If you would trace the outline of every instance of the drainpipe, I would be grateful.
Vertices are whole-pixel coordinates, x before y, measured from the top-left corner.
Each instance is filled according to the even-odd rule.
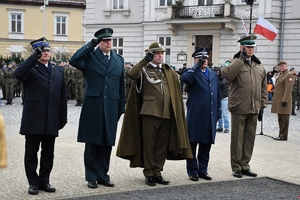
[[[285,12],[285,7],[286,1],[284,0],[282,1],[282,5],[281,20],[281,27],[280,42],[279,57],[279,61],[282,60],[283,43],[284,29]]]

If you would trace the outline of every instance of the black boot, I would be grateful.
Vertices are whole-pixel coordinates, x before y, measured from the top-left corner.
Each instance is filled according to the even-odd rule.
[[[4,104],[6,105],[9,105],[10,104],[10,100],[6,100],[8,101]]]
[[[12,105],[12,99],[10,99],[10,105]]]
[[[292,110],[292,114],[290,114],[296,116],[296,114],[294,110]]]
[[[79,100],[76,100],[76,102],[75,106],[81,106],[79,104]]]
[[[82,106],[82,100],[79,100],[79,106]]]
[[[299,110],[299,105],[297,105],[297,110]]]

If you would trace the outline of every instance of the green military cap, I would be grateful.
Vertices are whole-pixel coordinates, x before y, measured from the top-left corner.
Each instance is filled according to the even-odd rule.
[[[96,32],[95,32],[94,36],[99,39],[99,38],[106,39],[112,39],[113,29],[109,28],[103,28],[101,29]]]
[[[149,48],[145,50],[145,52],[149,52],[147,51],[154,52],[152,51],[159,52],[166,52],[166,50],[164,46],[158,42],[153,42],[149,47]]]
[[[240,45],[252,47],[256,46],[255,41],[255,40],[257,37],[253,35],[252,35],[245,37],[237,41],[238,42],[240,42]]]

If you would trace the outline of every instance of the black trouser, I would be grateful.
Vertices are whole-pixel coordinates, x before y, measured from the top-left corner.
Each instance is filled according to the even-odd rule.
[[[103,182],[110,181],[110,178],[108,174],[107,174],[109,170],[110,158],[111,154],[112,146],[107,146],[94,144],[90,143],[86,143],[85,145],[84,158],[85,171],[86,177],[86,181],[96,181]]]
[[[30,185],[44,184],[49,183],[50,172],[51,172],[53,166],[54,152],[55,136],[44,135],[36,134],[29,134],[25,136],[26,141],[25,142],[25,159],[24,157],[25,170],[28,181]],[[39,176],[36,171],[38,163],[38,160],[37,153],[39,150],[40,143],[41,145],[41,150],[40,163]]]

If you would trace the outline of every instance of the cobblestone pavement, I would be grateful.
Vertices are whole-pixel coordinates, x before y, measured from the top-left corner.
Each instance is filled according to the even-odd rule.
[[[55,199],[94,195],[136,190],[141,190],[150,188],[144,182],[143,172],[141,168],[129,168],[129,161],[121,159],[115,156],[116,145],[113,149],[111,160],[109,173],[111,181],[115,183],[115,187],[111,188],[105,187],[100,185],[98,189],[89,189],[85,180],[83,158],[84,144],[76,142],[78,122],[81,107],[75,107],[75,101],[68,101],[68,124],[60,131],[60,135],[56,141],[54,165],[51,175],[50,182],[57,190],[55,193],[47,193],[43,191],[39,191],[39,195],[33,196],[27,194],[28,184],[25,174],[23,161],[24,153],[24,136],[19,135],[19,129],[22,110],[21,99],[17,97],[13,101],[13,105],[4,105],[5,101],[2,101],[1,109],[6,122],[6,133],[8,149],[8,167],[4,169],[0,169],[0,199]],[[300,116],[300,112],[296,111],[297,116],[290,116],[289,141],[275,141],[270,137],[277,137],[279,128],[276,114],[270,114],[271,104],[264,110],[264,121],[262,126],[258,122],[256,141],[252,159],[250,163],[252,170],[257,173],[259,177],[268,177],[300,185],[300,173],[299,169],[300,163],[300,125],[299,120]],[[236,180],[231,173],[229,154],[230,140],[230,133],[217,133],[216,144],[212,146],[208,172],[213,177],[212,182]],[[170,186],[185,185],[194,184],[188,178],[185,167],[185,161],[166,161],[163,173],[165,179],[171,181]],[[122,116],[118,125],[118,136],[122,123]],[[199,184],[208,182],[204,180],[199,180]],[[261,135],[261,126],[263,131],[263,135]],[[158,185],[156,188],[161,187],[167,187]],[[250,177],[244,177],[241,179],[247,179]],[[119,141],[117,136],[116,143]]]

